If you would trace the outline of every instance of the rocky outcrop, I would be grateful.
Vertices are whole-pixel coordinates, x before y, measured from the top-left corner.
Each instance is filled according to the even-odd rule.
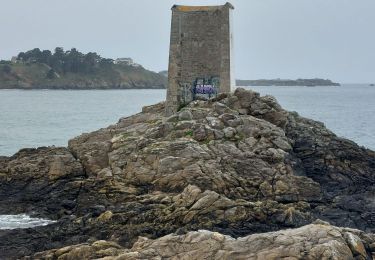
[[[164,103],[145,107],[141,113],[122,119],[115,125],[70,140],[68,148],[42,148],[35,150],[22,150],[11,158],[0,158],[0,174],[7,184],[0,186],[1,212],[8,213],[5,204],[13,203],[17,212],[29,212],[57,219],[57,224],[26,230],[0,231],[0,249],[8,256],[22,256],[53,248],[62,248],[48,251],[56,259],[61,252],[78,252],[83,246],[82,257],[106,257],[97,250],[109,251],[109,255],[129,254],[135,258],[162,257],[178,257],[185,252],[171,245],[170,255],[163,255],[155,248],[167,241],[190,241],[190,237],[199,237],[203,243],[228,249],[221,252],[202,247],[197,253],[211,257],[231,256],[256,257],[257,252],[268,251],[278,254],[298,258],[305,252],[310,258],[329,257],[328,246],[344,250],[337,253],[338,259],[343,254],[348,257],[371,257],[372,236],[363,232],[373,232],[375,228],[373,195],[374,191],[375,153],[335,135],[318,122],[303,118],[294,113],[283,110],[272,96],[261,97],[255,92],[238,89],[234,93],[222,95],[211,101],[195,101],[168,118],[164,117]],[[281,249],[256,244],[256,237],[281,237],[284,231],[292,237]],[[359,229],[363,231],[352,231],[325,225],[315,225],[268,234],[248,235],[306,226],[318,218],[334,225]],[[194,246],[180,246],[192,258],[196,256]],[[360,252],[354,253],[353,241],[361,241]],[[96,243],[109,243],[104,250],[99,248]],[[139,237],[153,239],[135,243]],[[202,232],[188,233],[202,229],[217,233]],[[219,236],[223,241],[214,242],[212,237]],[[20,191],[18,196],[11,196],[15,190]],[[34,243],[27,243],[31,235]],[[72,259],[66,255],[60,259]]]
[[[67,214],[71,214],[76,206],[75,202],[81,188],[83,179],[85,175],[81,165],[66,148],[44,148],[34,149],[25,149],[21,150],[13,156],[8,158],[4,157],[0,158],[0,214],[17,214],[27,212],[35,212],[39,215],[60,217]]]
[[[101,258],[110,260],[131,259],[249,259],[328,259],[336,260],[351,259],[369,259],[375,255],[375,235],[368,235],[358,230],[345,228],[339,228],[324,224],[312,224],[296,229],[290,229],[274,232],[250,235],[236,239],[216,232],[201,230],[182,235],[172,234],[153,240],[141,236],[130,249],[125,249],[116,243],[107,241],[98,241],[61,248],[38,253],[34,257],[40,259],[96,259]]]

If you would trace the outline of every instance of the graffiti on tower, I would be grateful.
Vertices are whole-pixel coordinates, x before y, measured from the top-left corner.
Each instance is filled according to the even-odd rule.
[[[196,78],[193,82],[189,83],[179,83],[179,90],[180,90],[178,103],[182,106],[187,104],[194,100],[207,100],[216,97],[219,92],[219,86],[220,82],[219,77],[207,77],[203,78]]]
[[[217,96],[219,87],[219,82],[220,82],[218,77],[211,77],[209,78],[197,78],[194,83],[193,90],[193,100],[198,99],[196,98],[200,97],[204,99],[209,99]]]

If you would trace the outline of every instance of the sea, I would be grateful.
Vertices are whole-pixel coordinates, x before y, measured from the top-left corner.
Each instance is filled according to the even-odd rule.
[[[67,146],[68,140],[85,132],[90,132],[117,122],[119,118],[128,116],[140,112],[143,106],[154,104],[165,99],[166,91],[161,89],[154,90],[0,90],[0,156],[10,156],[23,147],[56,146]],[[273,95],[285,109],[298,112],[302,116],[314,119],[322,122],[331,130],[339,136],[353,140],[360,145],[375,151],[375,88],[365,84],[345,84],[339,87],[333,87],[319,86],[313,87],[293,86],[245,87],[256,91],[263,95]],[[23,214],[21,215],[0,215],[0,229],[24,228],[42,225],[51,224],[50,220],[35,219]]]

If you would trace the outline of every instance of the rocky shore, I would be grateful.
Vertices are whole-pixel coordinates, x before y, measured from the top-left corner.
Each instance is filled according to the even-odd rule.
[[[6,259],[26,257],[38,259],[161,259],[303,259],[372,259],[375,251],[375,200],[375,153],[339,137],[324,127],[322,123],[301,117],[296,113],[283,110],[274,98],[239,88],[233,94],[222,94],[212,101],[195,101],[167,119],[163,116],[164,102],[143,109],[141,113],[121,119],[117,124],[71,139],[68,148],[43,147],[36,149],[23,149],[11,157],[0,157],[0,214],[27,213],[56,220],[55,224],[36,228],[0,231],[0,255]]]

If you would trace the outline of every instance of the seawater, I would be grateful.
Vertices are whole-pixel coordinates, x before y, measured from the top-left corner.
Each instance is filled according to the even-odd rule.
[[[0,230],[12,229],[21,228],[30,228],[38,226],[43,226],[55,223],[55,221],[44,219],[37,218],[33,218],[25,214],[21,214],[17,215],[0,215]]]
[[[119,118],[140,112],[143,106],[153,104],[165,100],[166,90],[26,90],[0,90],[0,155],[8,156],[25,147],[52,146],[66,146],[69,139],[86,132],[90,132],[117,122]],[[375,87],[351,84],[338,87],[246,87],[259,92],[263,95],[269,94],[275,96],[281,105],[288,110],[296,111],[303,116],[321,121],[331,130],[339,136],[350,139],[375,151]]]

